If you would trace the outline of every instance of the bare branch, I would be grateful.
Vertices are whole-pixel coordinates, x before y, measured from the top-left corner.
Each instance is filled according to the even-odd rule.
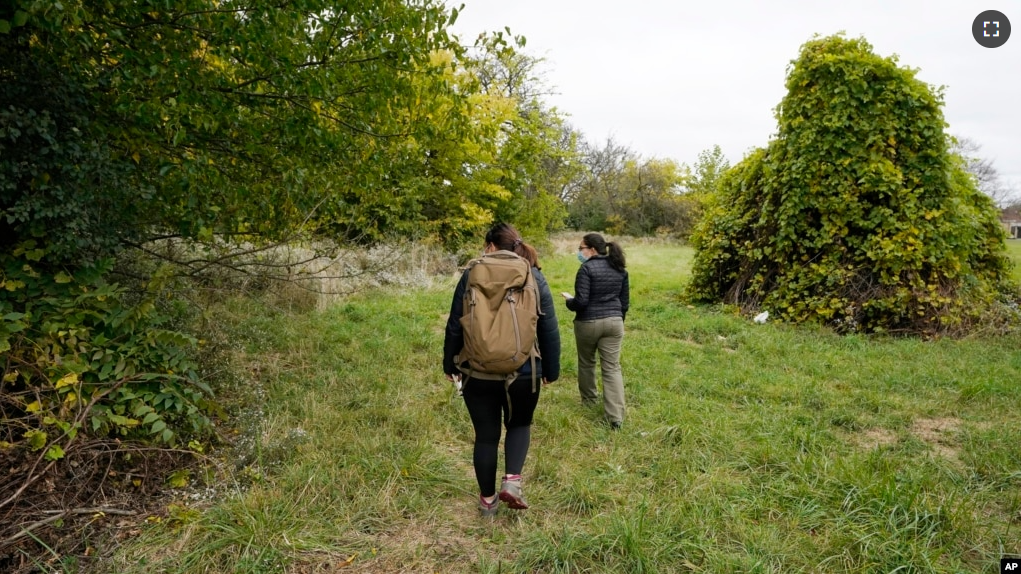
[[[982,146],[970,138],[964,137],[954,138],[951,150],[961,156],[966,161],[965,168],[974,178],[979,191],[990,197],[998,207],[1003,208],[1019,200],[1019,191],[1009,184],[1004,182],[998,170],[995,166],[993,160],[978,156]]]

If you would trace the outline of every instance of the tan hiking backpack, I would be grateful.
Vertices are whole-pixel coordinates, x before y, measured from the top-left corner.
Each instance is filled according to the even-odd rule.
[[[539,356],[536,337],[538,317],[541,313],[539,292],[528,261],[511,251],[501,250],[486,255],[469,263],[468,282],[463,301],[463,314],[460,320],[464,334],[464,347],[455,358],[457,365],[468,361],[469,369],[465,372],[471,377],[507,381],[508,385],[515,379],[517,370],[530,358],[533,362],[533,387],[535,372],[534,359]]]

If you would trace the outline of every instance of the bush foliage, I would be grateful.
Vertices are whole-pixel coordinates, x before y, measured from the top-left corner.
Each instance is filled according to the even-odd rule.
[[[73,273],[40,273],[15,257],[3,256],[3,275],[0,286],[8,296],[0,297],[0,349],[4,356],[0,410],[4,423],[0,437],[0,449],[18,444],[33,451],[44,451],[46,459],[59,460],[79,433],[150,439],[158,443],[179,444],[179,434],[194,435],[210,429],[206,413],[211,389],[197,377],[195,361],[196,338],[160,326],[165,317],[156,307],[160,281],[150,281],[151,291],[139,296],[105,280],[110,260],[81,268]],[[36,255],[19,246],[13,254],[34,259]]]
[[[755,150],[723,177],[719,191],[692,239],[697,251],[689,293],[695,300],[732,302],[746,308],[763,308],[786,321],[826,323],[845,331],[877,331],[931,334],[965,328],[1008,293],[1009,262],[1004,251],[1004,235],[992,202],[977,190],[960,157],[951,154],[942,110],[942,92],[916,79],[916,70],[899,66],[895,57],[879,57],[864,39],[848,39],[840,35],[809,40],[787,72],[787,94],[777,109],[778,135],[763,149]]]

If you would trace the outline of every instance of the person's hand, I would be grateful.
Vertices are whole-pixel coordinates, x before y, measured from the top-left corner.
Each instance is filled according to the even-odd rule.
[[[547,386],[553,382],[555,381],[550,381],[545,377],[543,377],[542,380],[543,386]]]
[[[463,391],[462,376],[459,374],[445,374],[446,379],[453,384],[455,388],[458,395],[461,396]]]

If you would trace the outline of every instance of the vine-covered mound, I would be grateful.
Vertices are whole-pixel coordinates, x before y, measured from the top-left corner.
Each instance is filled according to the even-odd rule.
[[[942,106],[942,92],[915,78],[916,70],[898,66],[895,58],[878,57],[864,39],[847,39],[839,35],[809,40],[789,69],[786,84],[788,92],[777,109],[778,134],[764,149],[757,149],[726,174],[706,216],[692,239],[697,250],[689,292],[694,300],[736,304],[747,309],[763,308],[785,321],[825,323],[846,331],[878,331],[932,334],[967,329],[998,305],[1011,289],[1003,232],[991,199],[979,193],[961,158],[950,152]]]

